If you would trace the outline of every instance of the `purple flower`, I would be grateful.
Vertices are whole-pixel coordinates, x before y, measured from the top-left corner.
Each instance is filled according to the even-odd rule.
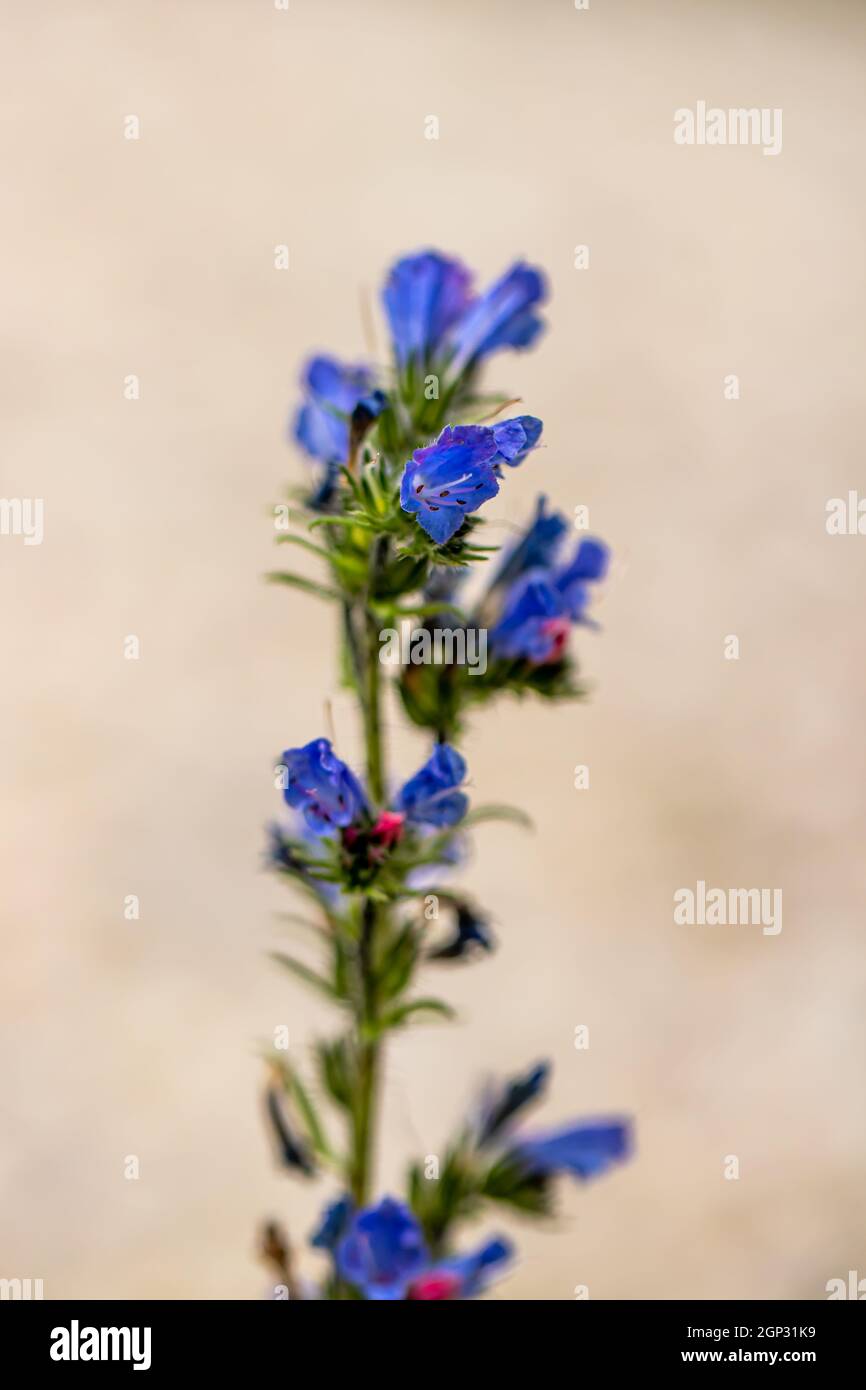
[[[427,762],[402,788],[398,797],[398,806],[409,822],[441,828],[454,826],[465,816],[468,806],[468,797],[457,789],[466,776],[466,762],[459,753],[447,744],[438,744]]]
[[[315,1165],[302,1139],[295,1133],[285,1112],[282,1099],[275,1087],[269,1087],[266,1097],[266,1109],[276,1143],[277,1150],[281,1161],[286,1167],[298,1170],[308,1176],[314,1175]]]
[[[350,1196],[346,1194],[329,1204],[323,1213],[318,1226],[310,1238],[310,1243],[313,1247],[326,1250],[333,1253],[346,1232],[354,1211],[354,1204]]]
[[[608,547],[603,542],[590,538],[581,541],[570,564],[556,574],[555,583],[570,616],[577,622],[582,615],[591,595],[587,584],[602,580],[607,572],[610,554]]]
[[[334,754],[329,740],[320,738],[299,749],[289,749],[282,754],[282,762],[288,778],[283,797],[289,805],[300,810],[309,828],[318,834],[348,826],[366,813],[366,800],[359,782],[349,768]]]
[[[358,1288],[371,1300],[402,1300],[408,1286],[429,1264],[429,1258],[419,1224],[406,1205],[386,1196],[375,1206],[364,1209],[353,1217],[347,1233],[339,1243],[336,1257],[338,1270],[341,1277]]]
[[[550,1063],[542,1062],[533,1066],[526,1074],[511,1078],[502,1085],[489,1088],[482,1099],[477,1127],[478,1145],[483,1146],[498,1138],[518,1113],[540,1098],[546,1088],[550,1072]]]
[[[517,467],[537,445],[543,429],[542,421],[535,417],[527,415],[513,418],[492,427],[500,459],[511,467]]]
[[[450,362],[450,372],[459,374],[493,352],[506,347],[521,349],[531,346],[544,324],[535,309],[546,298],[547,286],[542,272],[522,262],[517,262],[483,294],[474,300],[450,335],[455,354]]]
[[[457,1299],[470,1299],[482,1292],[501,1265],[509,1261],[514,1253],[510,1243],[501,1238],[495,1238],[485,1243],[473,1252],[442,1261],[429,1269],[411,1284],[406,1295],[407,1299],[419,1301],[437,1301]]]
[[[498,493],[499,487],[497,475],[500,465],[517,466],[536,445],[542,431],[542,423],[534,417],[524,415],[489,428],[484,426],[446,426],[434,444],[415,451],[404,471],[401,487],[401,505],[409,514],[416,514],[421,527],[439,544],[446,542],[459,530],[465,517]]]
[[[534,665],[543,665],[560,659],[564,652],[570,625],[563,598],[545,571],[533,570],[522,576],[508,592],[501,620],[490,630],[489,639],[495,656],[513,660],[525,660]]]
[[[446,332],[464,312],[470,301],[471,272],[458,261],[429,250],[401,259],[391,269],[383,293],[383,298],[398,363],[404,368],[409,361],[416,361],[422,364],[435,357]]]
[[[466,516],[499,492],[499,486],[492,466],[499,454],[492,430],[479,426],[447,426],[433,445],[415,451],[404,472],[401,485],[401,507],[409,513],[417,513],[419,523],[437,544],[445,543],[460,529]]]
[[[494,941],[487,919],[471,908],[467,903],[457,901],[455,905],[455,930],[453,936],[442,945],[429,953],[428,959],[435,960],[461,959],[476,948],[489,952],[494,949]]]
[[[633,1145],[631,1125],[627,1119],[601,1119],[593,1121],[586,1121],[531,1137],[523,1138],[513,1148],[512,1153],[531,1174],[545,1176],[567,1171],[585,1181],[600,1175],[616,1163],[624,1161],[630,1157]]]
[[[331,465],[346,463],[349,452],[349,421],[356,407],[363,403],[373,418],[382,408],[381,393],[375,393],[373,373],[364,365],[348,366],[322,354],[308,361],[302,380],[306,398],[295,417],[294,436],[307,453],[314,458]]]
[[[537,500],[536,515],[523,534],[502,559],[493,579],[491,588],[512,583],[530,569],[552,567],[568,527],[566,520],[559,513],[546,513],[547,499],[543,496]]]
[[[473,1252],[431,1264],[419,1223],[406,1204],[386,1196],[375,1206],[364,1209],[353,1216],[347,1232],[337,1245],[336,1262],[339,1275],[372,1301],[468,1299],[482,1291],[494,1273],[513,1254],[510,1244],[499,1238],[487,1242]],[[329,1224],[327,1213],[323,1228]]]
[[[529,661],[532,665],[541,665],[560,660],[563,656],[571,625],[584,620],[584,613],[590,598],[590,584],[601,579],[606,572],[609,555],[607,547],[601,542],[586,538],[581,542],[571,563],[561,569],[543,568],[530,569],[521,574],[507,591],[500,619],[490,632],[490,642],[493,653],[505,659]]]

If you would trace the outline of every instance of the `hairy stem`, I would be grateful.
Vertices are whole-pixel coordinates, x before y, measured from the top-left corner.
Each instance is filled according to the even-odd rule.
[[[379,806],[384,798],[384,763],[381,721],[381,665],[379,659],[378,625],[370,613],[365,614],[367,643],[364,697],[363,702],[368,785],[372,800]]]
[[[362,700],[364,718],[368,781],[370,794],[374,802],[380,805],[385,793],[384,752],[382,742],[381,715],[381,673],[379,624],[367,604],[363,613],[364,635],[364,682]],[[369,594],[374,594],[378,576],[387,559],[388,543],[386,537],[379,537],[374,543],[370,559]]]
[[[377,1004],[374,975],[374,948],[376,931],[384,908],[369,898],[364,903],[361,934],[358,950],[358,986],[356,1010],[356,1086],[351,1181],[352,1196],[359,1207],[369,1201],[372,1178],[375,1122],[377,1114],[381,1048],[377,1033]],[[359,685],[365,737],[368,789],[375,808],[380,808],[385,794],[385,777],[381,711],[381,668],[378,624],[366,604],[361,615],[364,633],[363,659],[359,663]],[[371,558],[371,589],[385,554],[382,544],[376,541]],[[357,644],[357,629],[353,628],[354,637]]]
[[[379,1061],[379,1042],[371,1033],[375,1028],[375,1002],[372,972],[372,949],[379,909],[370,898],[364,904],[362,927],[358,956],[360,994],[358,1004],[356,1047],[356,1085],[351,1183],[353,1198],[359,1207],[369,1201],[372,1170],[374,1128],[377,1104]]]

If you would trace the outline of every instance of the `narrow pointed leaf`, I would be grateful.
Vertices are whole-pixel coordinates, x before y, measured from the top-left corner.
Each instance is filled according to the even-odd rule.
[[[380,1030],[391,1029],[402,1026],[415,1016],[421,1013],[433,1013],[445,1018],[452,1019],[456,1016],[452,1007],[443,1001],[431,998],[426,998],[409,1002],[394,1009],[385,1014],[380,1021]]]
[[[277,952],[271,952],[271,958],[295,975],[299,979],[330,999],[339,999],[340,997],[337,991],[329,981],[302,962],[293,957]]]
[[[339,592],[309,579],[289,572],[273,571],[265,575],[267,582],[283,584],[331,601],[339,601],[342,597]]]

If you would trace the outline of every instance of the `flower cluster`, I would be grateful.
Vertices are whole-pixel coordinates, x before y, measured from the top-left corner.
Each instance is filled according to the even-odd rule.
[[[472,1298],[483,1290],[496,1269],[511,1258],[511,1244],[500,1238],[489,1241],[471,1253],[436,1261],[430,1255],[419,1221],[405,1203],[386,1196],[375,1205],[356,1212],[350,1199],[344,1197],[326,1209],[321,1225],[311,1238],[311,1244],[332,1254],[334,1283],[342,1282],[367,1299],[375,1301],[415,1300],[432,1301]]]
[[[265,1111],[281,1164],[302,1178],[330,1174],[338,1189],[310,1242],[327,1260],[316,1296],[338,1299],[443,1301],[479,1296],[515,1258],[510,1240],[496,1233],[467,1250],[456,1238],[458,1226],[488,1204],[540,1216],[552,1211],[557,1176],[591,1180],[630,1155],[630,1121],[613,1116],[538,1131],[526,1130],[524,1111],[542,1096],[550,1071],[546,1063],[484,1092],[471,1115],[443,1148],[436,1173],[411,1163],[404,1195],[374,1198],[378,1101],[387,1040],[412,1023],[453,1015],[447,1001],[417,986],[422,978],[482,958],[496,947],[487,914],[454,883],[473,826],[484,819],[526,821],[516,808],[469,804],[466,761],[457,747],[473,710],[504,695],[565,698],[583,694],[569,640],[574,626],[595,627],[588,612],[610,561],[606,545],[586,535],[568,545],[569,524],[540,497],[532,521],[503,548],[485,543],[485,508],[517,466],[538,466],[543,421],[527,412],[505,416],[509,398],[481,391],[481,370],[494,353],[530,348],[542,331],[547,285],[542,272],[520,260],[480,293],[463,263],[429,249],[395,263],[381,295],[393,347],[390,370],[319,355],[307,363],[291,434],[311,462],[312,481],[292,494],[295,523],[277,539],[317,559],[323,574],[278,570],[269,578],[313,594],[334,607],[342,679],[357,700],[363,737],[363,768],[344,762],[326,737],[298,741],[283,753],[275,770],[284,808],[269,830],[268,863],[307,900],[312,916],[292,918],[318,946],[319,962],[279,952],[275,960],[340,1010],[338,1033],[315,1044],[313,1085],[284,1051],[270,1051]],[[472,639],[489,655],[484,668],[469,672],[452,650],[437,660],[404,664],[391,682],[380,658],[381,635],[409,619],[427,636]],[[433,745],[420,767],[402,783],[388,774],[383,712],[389,685]],[[272,1222],[263,1249],[294,1298],[310,1295],[295,1273],[292,1246]]]
[[[458,752],[446,745],[438,745],[426,763],[408,780],[399,793],[395,812],[383,811],[373,825],[368,799],[357,777],[333,752],[329,739],[319,738],[303,747],[284,752],[281,764],[286,774],[284,796],[286,803],[300,812],[313,833],[322,834],[337,829],[343,830],[350,844],[365,824],[372,827],[371,833],[387,831],[393,841],[398,840],[404,819],[417,825],[454,826],[465,815],[469,799],[458,789],[465,778],[465,762]]]

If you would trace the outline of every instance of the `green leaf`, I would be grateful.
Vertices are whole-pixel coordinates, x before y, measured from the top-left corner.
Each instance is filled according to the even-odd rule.
[[[339,930],[341,923],[339,916],[333,912],[328,903],[314,882],[304,876],[282,868],[279,872],[284,876],[289,879],[293,887],[322,912],[323,916],[334,930]]]
[[[415,924],[409,921],[385,947],[385,963],[379,974],[377,982],[381,997],[387,1001],[401,994],[410,979],[418,954],[419,941]]]
[[[282,534],[277,537],[277,544],[288,544],[298,546],[316,555],[324,558],[329,561],[332,557],[331,553],[325,548],[317,545],[305,537],[293,534]]]
[[[449,1230],[456,1221],[470,1218],[477,1212],[480,1201],[478,1187],[481,1176],[463,1139],[458,1139],[445,1153],[437,1181],[432,1182],[425,1179],[422,1164],[416,1162],[409,1170],[407,1188],[410,1205],[421,1223],[433,1255],[438,1257],[448,1245]]]
[[[471,809],[460,823],[462,827],[481,824],[488,821],[503,821],[512,823],[527,829],[534,829],[532,819],[521,809],[503,804],[491,804]]]
[[[329,981],[302,962],[293,957],[277,952],[271,952],[271,958],[288,970],[305,983],[332,1000],[341,998],[337,990]]]
[[[349,995],[351,985],[350,978],[350,958],[346,945],[341,936],[336,936],[333,941],[334,953],[334,977],[335,991],[338,997],[346,999]]]
[[[469,624],[470,620],[468,615],[454,604],[428,603],[419,602],[418,604],[408,604],[393,607],[392,612],[397,616],[418,616],[423,617],[452,616],[462,623]]]
[[[363,515],[354,513],[346,513],[340,516],[319,517],[310,524],[310,531],[320,526],[329,526],[340,525],[346,527],[358,527],[371,531],[378,531],[378,527]]]
[[[330,942],[331,938],[330,933],[323,925],[296,913],[288,912],[281,912],[277,914],[278,920],[294,926],[301,926],[311,931],[324,940]]]
[[[339,468],[339,474],[345,486],[354,498],[362,505],[363,503],[363,497],[360,483],[356,476],[347,466],[344,465]]]
[[[314,1104],[308,1092],[295,1069],[283,1058],[272,1058],[280,1074],[285,1089],[295,1106],[309,1142],[317,1153],[331,1161],[335,1161],[336,1155],[328,1139]]]
[[[309,579],[289,572],[275,571],[266,574],[265,578],[268,582],[283,584],[331,601],[341,601],[342,595],[337,591]]]
[[[489,1200],[501,1202],[526,1213],[538,1216],[550,1215],[552,1208],[551,1185],[547,1174],[530,1174],[520,1162],[507,1155],[496,1161],[482,1178],[479,1187],[482,1196]]]
[[[443,1001],[431,998],[423,998],[400,1006],[386,1013],[379,1021],[379,1031],[384,1031],[402,1026],[419,1013],[433,1013],[452,1020],[455,1016],[455,1010]]]
[[[333,1041],[321,1040],[315,1044],[315,1050],[323,1085],[337,1106],[351,1113],[353,1103],[351,1078],[352,1074],[349,1049],[345,1038],[339,1038]]]

